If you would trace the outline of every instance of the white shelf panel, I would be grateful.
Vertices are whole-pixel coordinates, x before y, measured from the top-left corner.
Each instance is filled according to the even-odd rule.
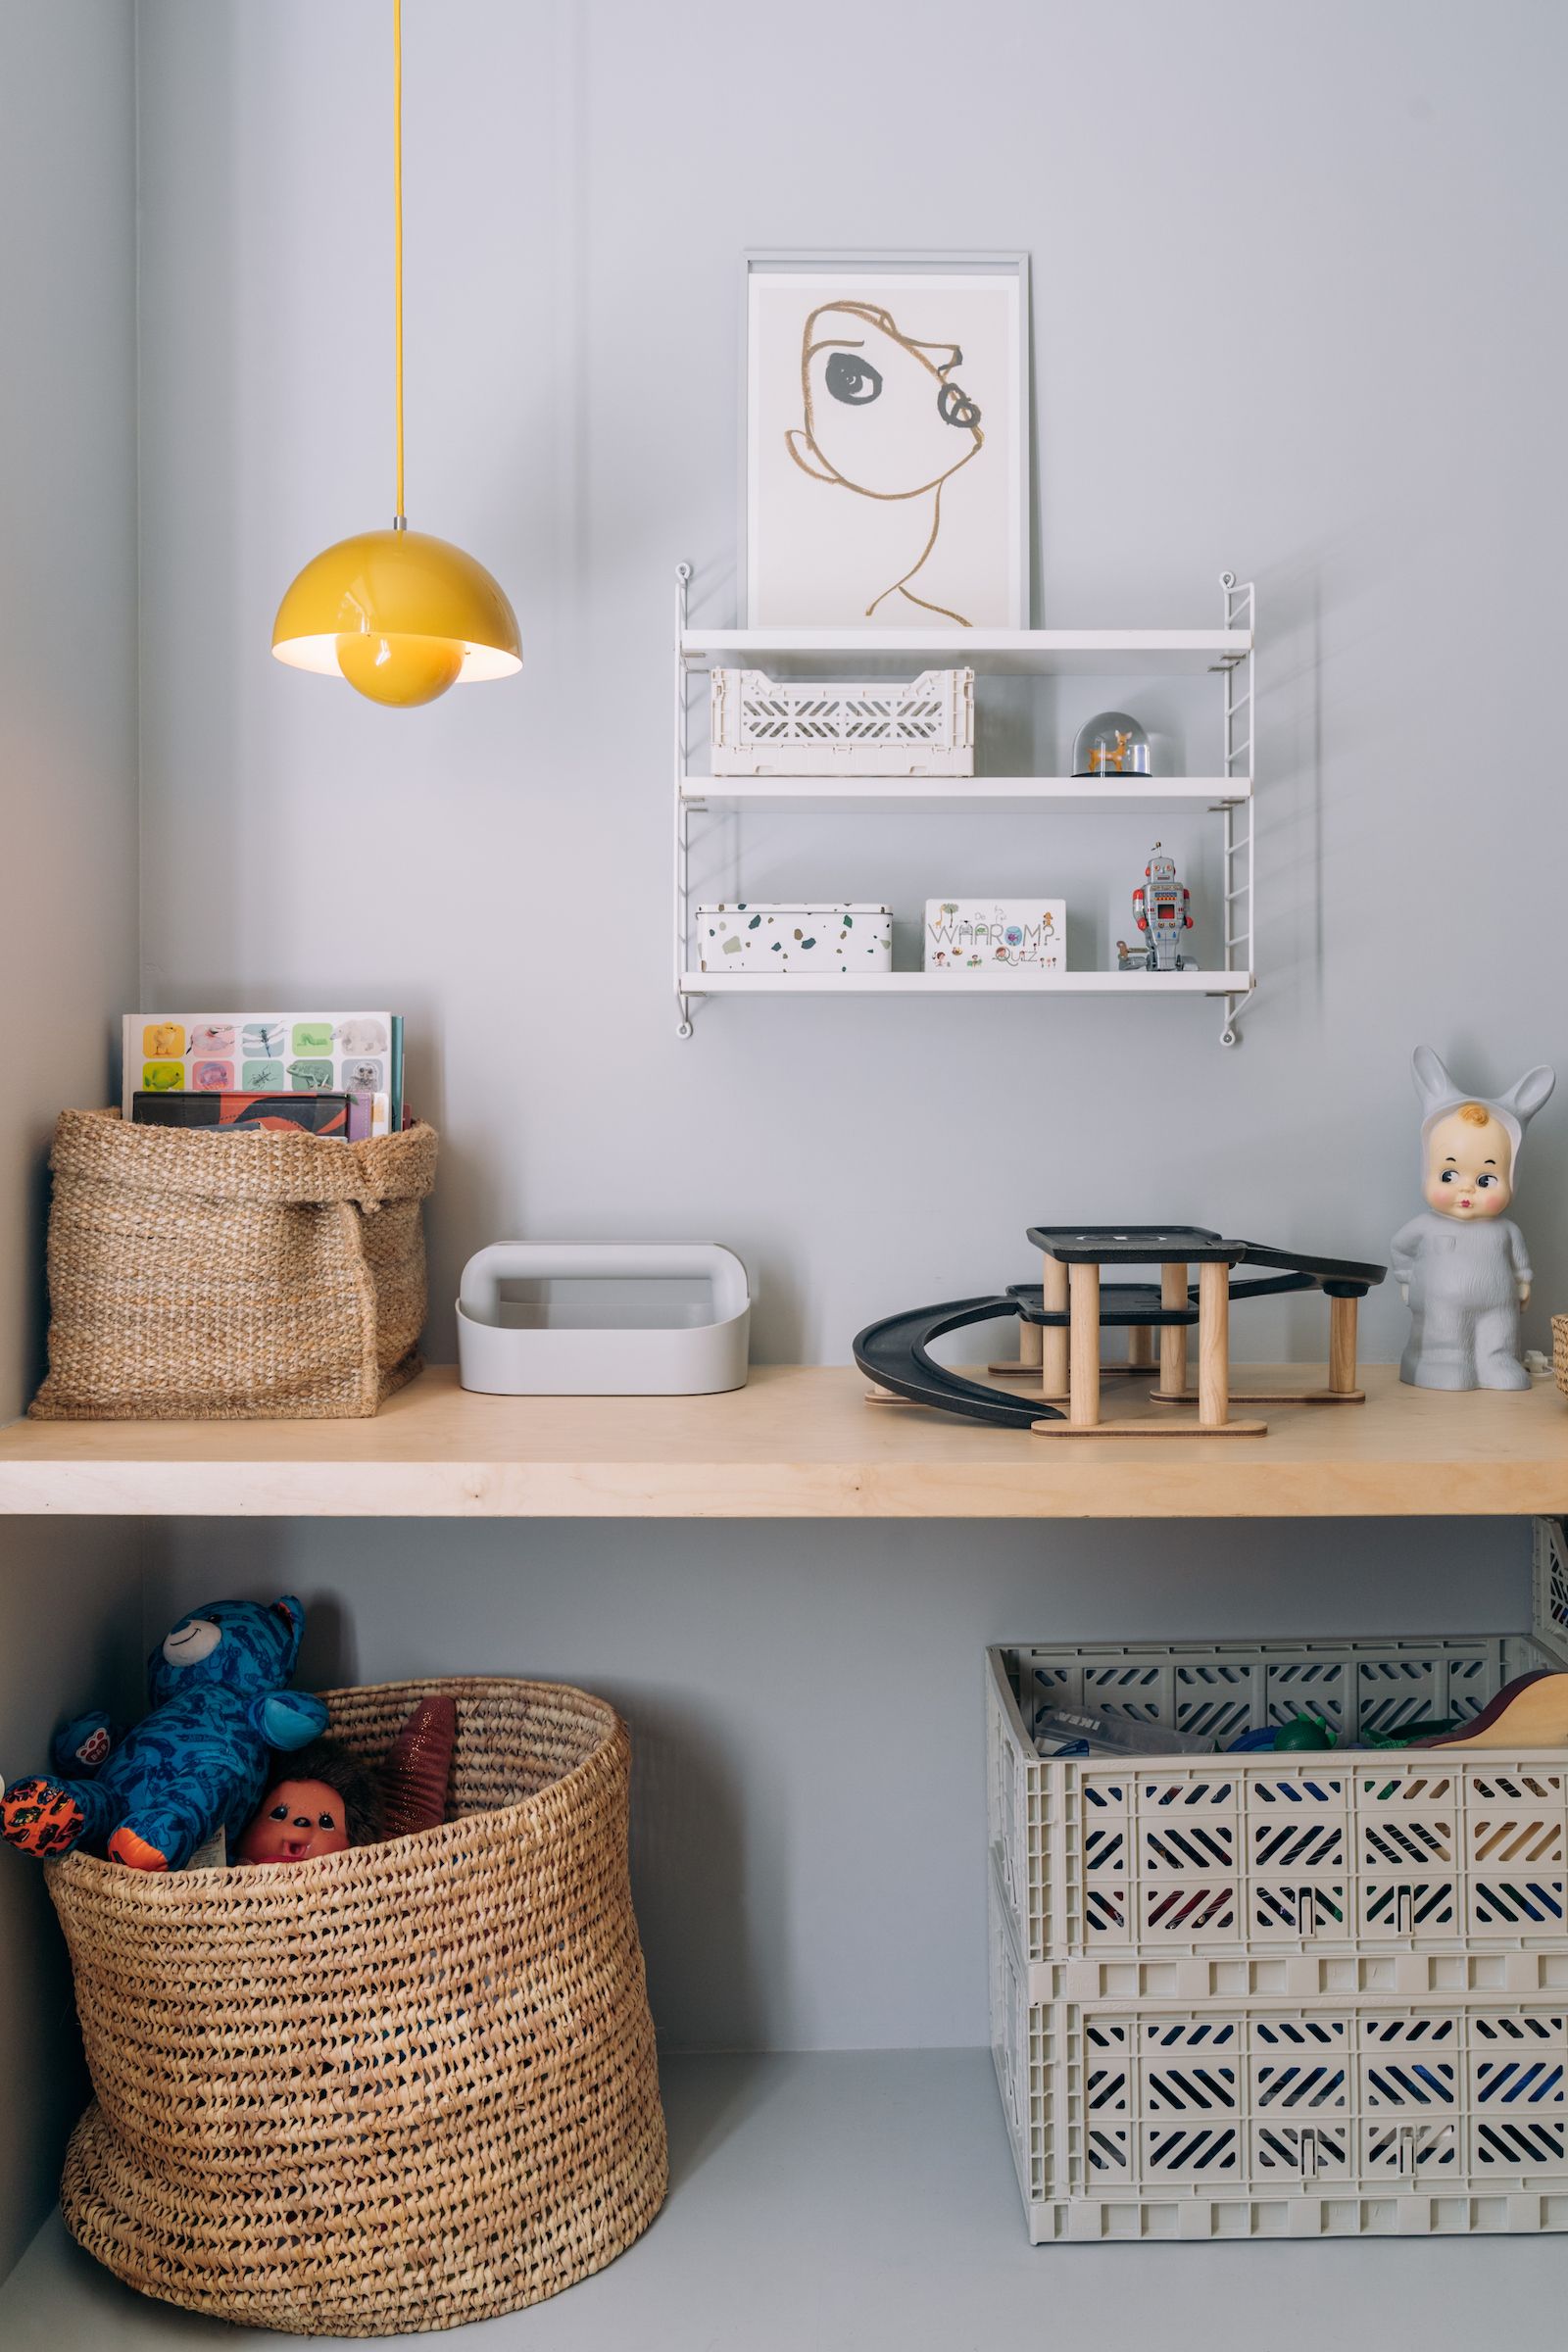
[[[1041,996],[1091,993],[1152,998],[1174,996],[1244,996],[1253,985],[1250,975],[1242,971],[1189,970],[1173,973],[1075,971],[1037,975],[1011,971],[995,975],[985,969],[961,977],[903,971],[888,972],[790,974],[686,971],[679,980],[681,993],[690,997],[727,995],[868,994],[948,1000],[981,994]]]
[[[1126,785],[1100,786],[1075,777],[876,778],[847,775],[841,779],[807,776],[718,777],[688,776],[681,794],[688,806],[760,812],[998,814],[1020,812],[1065,815],[1158,815],[1207,811],[1226,805],[1244,805],[1252,798],[1250,777],[1144,778]]]
[[[1145,675],[1174,672],[1201,672],[1244,658],[1253,650],[1250,630],[1181,630],[814,629],[777,627],[769,628],[686,631],[679,640],[683,660],[698,666],[761,663],[768,656],[814,657],[835,661],[909,662],[918,666],[935,660],[990,669]]]
[[[1501,2339],[1532,2347],[1560,2341],[1564,2264],[1562,2239],[1468,2235],[1461,2247],[1419,2236],[1322,2246],[1279,2239],[1246,2245],[1030,2247],[990,2052],[982,2049],[661,2059],[672,2163],[669,2201],[646,2236],[604,2271],[551,2300],[449,2339],[487,2352],[685,2352],[715,2345],[746,2352],[950,2352],[972,2344],[1107,2346],[1269,2344],[1275,2352],[1310,2352],[1333,2335],[1322,2316],[1331,2282],[1349,2308],[1399,2315],[1379,2336],[1387,2345],[1429,2343],[1435,2352]],[[73,2244],[57,2213],[45,2225],[0,2294],[0,2339],[16,2352],[272,2352],[296,2339],[202,2319],[134,2295]],[[1196,2327],[1171,2324],[1183,2291]]]

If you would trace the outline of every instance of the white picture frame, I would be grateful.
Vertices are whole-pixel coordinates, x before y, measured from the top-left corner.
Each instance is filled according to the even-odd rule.
[[[744,410],[740,596],[742,626],[951,630],[960,642],[966,627],[1028,628],[1031,620],[1031,535],[1029,263],[1026,252],[931,254],[763,250],[746,254],[741,323]]]

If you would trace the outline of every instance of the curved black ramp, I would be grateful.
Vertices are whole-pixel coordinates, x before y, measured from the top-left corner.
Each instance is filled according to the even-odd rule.
[[[1290,1269],[1330,1295],[1360,1297],[1385,1279],[1387,1270],[1383,1265],[1365,1261],[1351,1261],[1244,1241],[1236,1246],[1245,1252],[1246,1263]]]
[[[1037,1398],[1019,1397],[960,1375],[931,1358],[929,1345],[947,1334],[974,1324],[1018,1314],[1018,1300],[1006,1294],[947,1302],[891,1316],[864,1328],[852,1344],[856,1363],[875,1384],[909,1401],[996,1426],[1026,1430],[1041,1419],[1063,1417]]]

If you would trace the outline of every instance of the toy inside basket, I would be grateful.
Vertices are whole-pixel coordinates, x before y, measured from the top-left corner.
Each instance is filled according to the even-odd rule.
[[[240,2325],[339,2337],[453,2327],[537,2302],[604,2265],[647,2228],[665,2191],[665,2146],[653,2030],[627,1874],[628,1734],[608,1702],[565,1686],[484,1676],[326,1692],[333,1731],[367,1759],[380,1755],[418,1698],[451,1695],[458,1734],[445,1824],[282,1868],[151,1874],[74,1854],[45,1868],[68,1942],[95,2098],[73,2135],[61,2190],[66,2223],[88,2252],[138,2291]]]

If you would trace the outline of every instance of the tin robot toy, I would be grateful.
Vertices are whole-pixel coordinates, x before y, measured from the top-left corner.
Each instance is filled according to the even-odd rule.
[[[1178,949],[1184,931],[1193,928],[1189,890],[1178,881],[1176,863],[1156,840],[1146,866],[1144,883],[1133,893],[1133,910],[1141,941],[1132,948],[1118,940],[1118,966],[1121,970],[1181,971],[1185,960]]]

